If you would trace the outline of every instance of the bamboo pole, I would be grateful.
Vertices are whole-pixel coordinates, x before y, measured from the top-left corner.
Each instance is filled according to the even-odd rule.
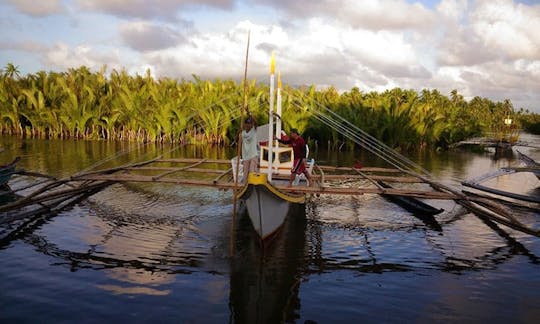
[[[0,207],[0,212],[1,212],[12,209],[12,205],[16,207],[14,209],[18,208],[16,206],[20,205],[23,206],[28,201],[30,201],[35,197],[47,191],[55,188],[63,184],[67,183],[68,179],[62,179],[57,181],[50,183],[43,187],[37,190],[25,197],[17,200],[18,201],[1,206]]]
[[[464,190],[462,190],[462,192],[470,196],[490,199],[491,200],[496,201],[502,204],[509,205],[521,208],[530,209],[528,210],[536,211],[540,210],[540,206],[538,203],[534,203],[524,202],[517,200],[508,200],[493,196],[493,195],[486,194]]]
[[[234,181],[233,202],[233,211],[231,228],[230,233],[230,255],[234,257],[234,233],[236,217],[237,207],[238,182],[239,174],[239,168],[241,156],[241,148],[240,141],[238,141],[239,145],[237,147],[236,174]],[[250,37],[250,33],[248,30],[245,63],[244,76],[243,80],[244,84],[243,95],[243,102],[241,111],[240,124],[240,137],[244,126],[244,115],[247,108],[247,74],[249,51]],[[243,177],[247,177],[246,173]]]
[[[354,170],[364,178],[368,180],[375,185],[375,186],[384,191],[385,188],[380,185],[375,179],[367,175],[356,168],[353,168]]]
[[[504,207],[497,203],[492,201],[486,202],[486,200],[481,198],[480,199],[476,199],[469,197],[464,193],[443,184],[431,180],[419,175],[404,170],[405,173],[415,176],[429,184],[436,190],[446,191],[454,194],[457,196],[455,201],[466,208],[474,214],[481,218],[483,217],[497,222],[524,233],[540,237],[540,230],[536,230],[528,227],[520,222],[507,211]]]
[[[35,193],[31,195],[24,198],[18,200],[12,203],[0,206],[0,212],[2,212],[19,209],[26,206],[40,203],[42,202],[51,200],[68,196],[76,196],[76,195],[91,191],[98,188],[102,188],[107,186],[112,183],[108,181],[104,181],[78,187],[60,190],[46,194],[40,195]],[[45,192],[44,190],[39,193]]]
[[[189,169],[199,165],[205,162],[207,160],[203,159],[200,161],[185,167],[179,168],[165,172],[161,174],[154,177],[155,180],[157,180],[167,175],[177,172]]]
[[[30,176],[35,177],[39,177],[46,178],[52,180],[58,180],[56,177],[40,173],[36,172],[29,171],[23,170],[18,170],[16,173],[16,174]]]
[[[220,179],[226,175],[231,173],[232,171],[232,167],[230,168],[221,174],[213,180],[213,183],[216,184]]]
[[[320,194],[352,195],[373,194],[379,194],[398,195],[432,199],[458,199],[457,195],[446,192],[418,190],[414,189],[402,189],[390,188],[382,190],[378,188],[370,187],[363,188],[357,187],[358,188],[326,186],[321,188],[317,187],[301,187],[303,186],[290,187],[277,185],[276,188],[284,192],[290,193],[293,192],[299,193]],[[94,175],[85,177],[86,180],[121,182],[156,182],[190,186],[208,187],[233,190],[235,189],[235,182],[215,182],[211,180],[207,180],[180,178],[163,178],[158,181],[153,180],[152,176],[120,174],[111,174],[109,175]]]
[[[20,213],[16,215],[13,215],[8,218],[1,218],[0,223],[6,223],[15,221],[31,217],[5,235],[0,238],[0,247],[15,239],[22,230],[26,229],[29,225],[34,224],[41,215],[46,214],[54,213],[87,197],[92,195],[102,188],[97,187],[92,190],[70,196],[61,197],[49,205],[39,204],[41,207],[33,210]]]
[[[129,168],[134,167],[145,165],[161,160],[161,156],[153,159],[136,163],[126,165],[103,170],[91,171],[83,173],[80,173],[71,177],[72,181],[88,175],[95,174],[111,173]]]
[[[320,188],[324,188],[325,186],[325,175],[322,169],[318,164],[315,164],[315,166],[321,175],[320,176],[319,186]],[[312,175],[312,181],[313,181],[317,178],[313,178],[314,175]]]
[[[50,183],[52,181],[48,179],[45,180],[39,181],[38,182],[27,185],[20,188],[18,188],[2,192],[0,192],[0,196],[4,196],[9,195],[35,187],[46,183]]]
[[[231,170],[229,169],[219,169],[197,168],[191,167],[187,168],[169,167],[154,167],[150,166],[144,167],[133,167],[125,168],[125,170],[134,171],[172,171],[169,173],[174,173],[178,171],[194,173],[219,174]],[[373,180],[379,180],[400,183],[423,183],[425,182],[413,177],[401,177],[377,175],[368,176]],[[324,174],[324,181],[339,180],[351,180],[366,179],[366,177],[358,174]],[[274,174],[272,178],[288,180],[290,176],[286,175]],[[323,175],[316,174],[312,174],[311,177],[315,180],[321,180]],[[77,180],[85,179],[87,176],[84,175],[77,178]],[[320,171],[316,164],[315,166],[316,170],[323,174],[322,169]],[[158,178],[155,182],[159,182]],[[88,176],[92,178],[92,175]]]
[[[202,159],[196,158],[161,158],[163,159],[152,160],[152,162],[158,162],[177,163],[195,163],[201,160]],[[230,164],[231,162],[230,160],[222,159],[207,159],[206,158],[205,163],[224,164]]]
[[[376,172],[395,173],[401,173],[402,171],[398,169],[392,168],[372,167],[364,167],[362,168],[363,172]],[[320,168],[327,171],[350,171],[355,169],[357,168],[349,167],[338,167],[334,166],[320,165]]]
[[[224,172],[228,171],[228,169],[218,169],[196,168],[192,167],[186,168],[164,167],[140,167],[138,168],[127,168],[124,170],[131,171],[165,171],[165,174],[154,176],[153,177],[157,182],[166,175],[169,175],[178,172],[198,173],[213,174],[221,174]],[[86,178],[86,176],[81,176],[75,180],[82,180]],[[89,176],[92,177],[92,175]]]

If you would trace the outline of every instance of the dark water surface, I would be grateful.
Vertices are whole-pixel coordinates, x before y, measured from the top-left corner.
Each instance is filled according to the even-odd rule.
[[[319,323],[391,322],[494,322],[537,323],[540,318],[540,239],[482,221],[451,201],[431,201],[446,211],[436,216],[437,224],[426,223],[376,195],[310,197],[304,209],[293,209],[281,235],[264,252],[260,247],[246,217],[239,217],[235,225],[234,257],[229,257],[232,203],[231,192],[157,184],[116,184],[57,214],[44,216],[43,220],[0,247],[0,323],[113,322],[206,323],[268,323],[313,321]],[[20,167],[61,177],[95,166],[101,168],[131,161],[145,160],[156,156],[230,158],[234,150],[190,146],[179,148],[123,143],[27,140],[1,137],[1,164],[21,155]],[[411,156],[444,183],[450,184],[510,165],[520,165],[515,152],[498,157],[492,152],[453,151]],[[504,177],[489,184],[495,187],[525,194],[539,194],[535,188],[540,184],[532,174],[523,173]],[[311,150],[320,164],[349,165],[360,159],[366,166],[383,165],[365,153],[340,153]],[[540,227],[540,212],[524,208],[513,208],[514,215],[525,223]],[[540,149],[517,148],[539,161]],[[13,179],[10,184],[13,188],[22,187],[29,180]],[[99,162],[111,157],[116,158],[97,166]]]

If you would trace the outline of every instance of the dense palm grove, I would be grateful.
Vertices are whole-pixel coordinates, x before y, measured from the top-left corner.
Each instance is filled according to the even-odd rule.
[[[74,138],[89,139],[169,142],[174,143],[209,143],[223,145],[232,143],[238,130],[243,103],[244,85],[231,80],[202,80],[195,76],[193,81],[164,78],[156,80],[150,74],[130,76],[125,70],[106,73],[106,67],[95,73],[84,66],[61,73],[41,71],[21,77],[17,66],[10,63],[2,71],[0,82],[0,131],[4,134],[42,138]],[[397,88],[380,93],[359,91],[358,87],[342,93],[331,87],[320,91],[314,86],[293,87],[285,86],[283,90],[283,119],[285,129],[296,128],[311,140],[323,145],[337,145],[350,148],[355,146],[314,116],[315,109],[329,109],[388,145],[403,150],[446,147],[463,139],[488,133],[501,135],[510,127],[526,127],[530,131],[539,130],[540,116],[521,110],[515,112],[510,101],[493,102],[485,98],[475,97],[467,102],[455,89],[448,97],[435,90],[423,90],[419,92]],[[262,124],[268,122],[269,85],[248,80],[246,95],[248,112]],[[504,125],[504,118],[513,118],[513,125]]]

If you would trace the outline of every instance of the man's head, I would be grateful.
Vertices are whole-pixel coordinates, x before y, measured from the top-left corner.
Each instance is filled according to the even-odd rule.
[[[253,126],[253,121],[251,117],[250,117],[246,119],[244,123],[244,127],[246,130],[250,130]]]
[[[291,137],[294,139],[298,138],[299,136],[298,130],[294,128],[292,130],[291,128],[290,134],[291,132]]]

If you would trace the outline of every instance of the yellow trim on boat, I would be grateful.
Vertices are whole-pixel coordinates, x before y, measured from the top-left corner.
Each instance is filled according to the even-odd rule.
[[[286,201],[293,203],[305,203],[305,194],[300,194],[292,195],[282,192],[267,181],[267,175],[262,173],[249,173],[247,183],[243,187],[238,194],[238,197],[242,197],[245,193],[249,185],[260,186],[264,186],[272,193],[279,198]]]
[[[249,173],[248,176],[248,184],[257,185],[264,185],[268,183],[267,180],[267,174],[257,173]]]

